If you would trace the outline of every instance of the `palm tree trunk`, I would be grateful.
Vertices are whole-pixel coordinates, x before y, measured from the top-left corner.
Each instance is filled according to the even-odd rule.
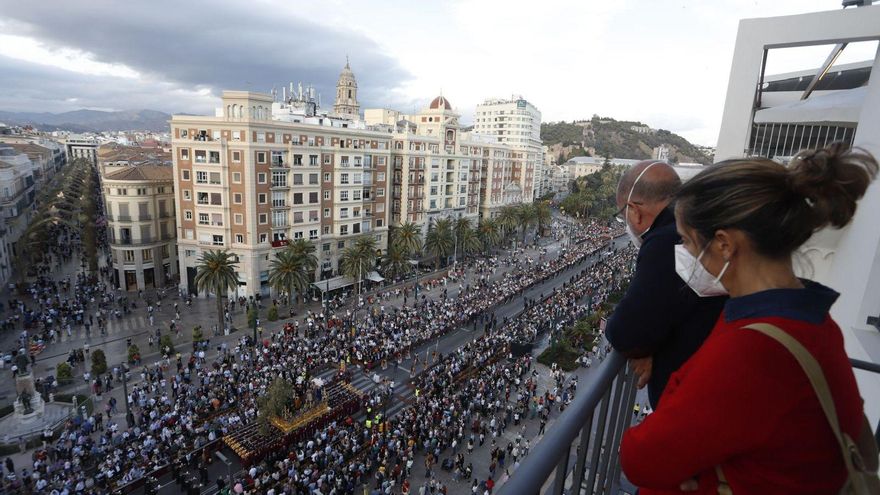
[[[289,287],[288,294],[288,303],[290,308],[292,308],[294,303],[293,289],[294,289],[293,285],[292,283]]]
[[[224,328],[224,315],[222,297],[222,289],[219,285],[216,289],[217,302],[218,320],[219,325],[218,330]]]

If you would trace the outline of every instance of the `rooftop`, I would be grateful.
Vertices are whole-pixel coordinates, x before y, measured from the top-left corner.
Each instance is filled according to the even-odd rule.
[[[173,180],[173,168],[168,166],[156,165],[141,165],[137,166],[130,166],[108,172],[106,172],[104,177],[106,180],[123,181],[169,181]]]

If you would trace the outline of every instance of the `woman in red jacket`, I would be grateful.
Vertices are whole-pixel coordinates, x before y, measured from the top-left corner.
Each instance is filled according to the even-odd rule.
[[[701,348],[672,376],[655,412],[625,433],[621,447],[621,463],[627,478],[641,489],[640,493],[719,493],[716,466],[720,467],[734,494],[838,494],[847,477],[840,448],[803,369],[784,346],[764,334],[742,327],[757,322],[774,324],[800,342],[820,364],[831,390],[842,431],[857,439],[863,427],[863,406],[839,328],[828,313],[838,294],[826,286],[796,277],[792,265],[792,254],[816,231],[828,225],[839,228],[848,224],[879,166],[872,156],[835,144],[826,149],[800,153],[787,167],[766,159],[731,160],[708,168],[685,184],[676,197],[677,228],[684,242],[676,250],[676,270],[701,297],[729,293],[730,297],[715,327]]]

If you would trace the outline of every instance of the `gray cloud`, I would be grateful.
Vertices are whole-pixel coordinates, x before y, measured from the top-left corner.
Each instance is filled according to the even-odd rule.
[[[7,33],[32,37],[52,48],[75,48],[92,54],[101,62],[124,64],[144,74],[147,79],[173,83],[190,90],[209,86],[216,96],[222,89],[246,89],[263,92],[291,81],[311,82],[321,92],[326,107],[332,103],[335,82],[348,54],[359,83],[361,103],[372,104],[387,103],[391,91],[410,76],[397,62],[381,52],[376,43],[350,30],[330,28],[295,16],[293,2],[282,8],[251,2],[227,1],[199,2],[156,1],[144,2],[122,2],[114,0],[91,0],[84,4],[77,2],[56,2],[48,9],[45,2],[23,2],[16,0],[0,0],[0,6],[7,21],[4,27]]]
[[[148,108],[168,112],[181,112],[203,114],[212,112],[215,105],[214,99],[184,89],[173,83],[140,80],[120,77],[88,75],[0,56],[0,87],[5,88],[0,94],[0,110],[21,111],[60,112],[83,108],[106,109],[118,110]]]

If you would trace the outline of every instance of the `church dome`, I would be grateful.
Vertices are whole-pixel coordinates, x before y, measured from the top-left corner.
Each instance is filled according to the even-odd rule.
[[[442,96],[439,96],[430,102],[429,109],[441,109],[452,110],[452,107],[448,100]]]

